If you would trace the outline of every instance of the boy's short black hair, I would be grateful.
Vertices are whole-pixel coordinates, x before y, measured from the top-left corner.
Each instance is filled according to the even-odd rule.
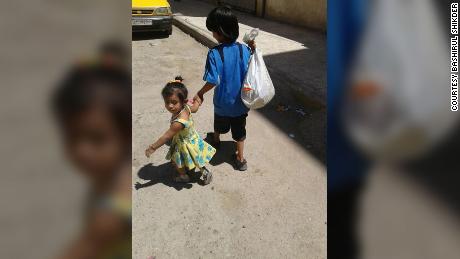
[[[166,98],[173,95],[177,95],[179,99],[182,103],[185,103],[188,95],[188,91],[185,85],[182,83],[183,79],[181,76],[177,76],[174,81],[167,83],[165,87],[163,88],[162,93],[163,98]]]
[[[222,35],[228,40],[233,42],[236,41],[239,35],[239,26],[237,17],[233,13],[230,7],[225,6],[221,6],[215,8],[208,14],[206,22],[206,26],[209,31],[216,32]]]

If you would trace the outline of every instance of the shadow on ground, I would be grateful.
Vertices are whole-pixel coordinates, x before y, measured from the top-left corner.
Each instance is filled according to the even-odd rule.
[[[191,171],[187,172],[191,179],[190,183],[177,183],[173,181],[173,177],[176,176],[175,167],[169,162],[163,164],[156,166],[151,163],[144,165],[138,172],[138,177],[142,179],[148,181],[144,183],[136,182],[134,186],[136,190],[152,186],[158,184],[163,184],[167,186],[175,189],[179,191],[183,189],[189,189],[193,187],[193,183],[197,183],[200,185],[204,185],[202,180],[200,178],[200,172]]]
[[[165,32],[132,32],[132,40],[135,41],[139,41],[157,39],[161,39],[168,38],[169,36],[169,34]]]
[[[324,164],[326,163],[326,108],[319,100],[327,99],[324,92],[318,88],[326,87],[326,74],[325,61],[321,60],[312,60],[301,68],[306,72],[298,78],[291,77],[284,71],[297,64],[296,59],[309,50],[301,50],[270,55],[264,57],[268,69],[276,92],[275,96],[269,104],[263,108],[255,111],[262,115],[287,136],[288,136],[307,152],[311,154]],[[324,65],[324,71],[318,71],[318,66],[321,70]]]
[[[226,163],[234,167],[233,158],[232,160],[232,155],[236,153],[236,147],[235,142],[231,141],[221,141],[220,145],[217,149],[217,152],[209,163],[213,166],[217,166]],[[213,136],[212,134],[214,133],[207,133],[206,137],[204,140],[208,143],[212,143]]]

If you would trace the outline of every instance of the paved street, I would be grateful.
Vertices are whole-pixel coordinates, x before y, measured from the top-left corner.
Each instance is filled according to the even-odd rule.
[[[164,84],[179,74],[183,76],[191,96],[203,85],[202,76],[208,49],[175,27],[173,33],[169,38],[154,34],[133,35],[132,52],[133,98],[133,184],[138,183],[133,192],[133,258],[146,258],[150,256],[163,258],[326,258],[326,173],[324,164],[307,148],[314,143],[298,132],[308,130],[300,126],[314,123],[314,116],[301,117],[295,113],[283,113],[275,111],[275,104],[282,101],[294,106],[296,102],[290,99],[282,99],[283,93],[270,105],[259,111],[251,111],[248,117],[246,155],[249,165],[248,172],[234,171],[230,163],[230,155],[235,149],[228,134],[223,137],[222,147],[209,167],[214,173],[214,180],[209,186],[202,186],[198,183],[175,185],[169,180],[173,170],[165,158],[167,147],[163,147],[148,160],[144,155],[145,147],[156,139],[168,128],[170,115],[165,109],[160,92]],[[213,116],[212,91],[205,98],[204,104],[194,117],[197,131],[204,137],[212,130]],[[294,133],[294,138],[288,136]]]

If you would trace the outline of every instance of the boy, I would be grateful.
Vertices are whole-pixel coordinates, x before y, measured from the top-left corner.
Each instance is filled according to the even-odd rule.
[[[194,99],[203,101],[203,95],[214,87],[215,89],[213,101],[214,105],[214,128],[213,141],[212,145],[218,148],[220,143],[220,134],[225,134],[231,130],[233,140],[237,142],[237,152],[234,156],[235,164],[236,169],[243,171],[247,170],[247,162],[244,156],[244,141],[246,137],[246,119],[249,110],[243,103],[241,99],[241,89],[244,78],[247,71],[249,60],[251,53],[255,48],[255,42],[249,42],[250,49],[246,46],[236,42],[239,35],[239,28],[237,18],[228,7],[217,7],[210,12],[206,21],[206,27],[213,33],[213,37],[219,42],[219,45],[211,49],[208,53],[204,76],[203,80],[207,82],[197,94]]]

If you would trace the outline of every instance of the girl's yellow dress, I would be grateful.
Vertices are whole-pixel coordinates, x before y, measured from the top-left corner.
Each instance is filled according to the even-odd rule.
[[[190,170],[194,169],[195,167],[202,168],[210,161],[216,152],[216,150],[209,144],[203,140],[195,130],[191,111],[189,106],[185,105],[190,115],[188,120],[180,119],[174,120],[170,123],[177,122],[181,123],[184,127],[179,133],[174,136],[168,153],[165,159],[170,160],[176,164],[178,168],[187,168]]]

